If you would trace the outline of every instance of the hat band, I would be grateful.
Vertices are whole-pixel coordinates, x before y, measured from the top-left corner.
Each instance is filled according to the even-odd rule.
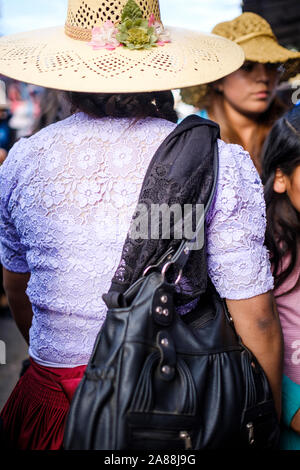
[[[254,38],[263,36],[272,38],[272,39],[276,40],[275,36],[273,34],[264,32],[254,32],[246,35],[242,36],[237,39],[234,40],[235,43],[239,44],[246,41]]]
[[[71,26],[66,23],[65,26],[65,34],[69,37],[73,39],[87,42],[91,41],[92,37],[92,30],[75,26]]]

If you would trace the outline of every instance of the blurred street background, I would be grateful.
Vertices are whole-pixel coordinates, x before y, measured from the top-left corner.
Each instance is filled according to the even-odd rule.
[[[300,50],[300,4],[299,0],[238,0],[190,0],[186,3],[182,0],[160,0],[162,21],[167,25],[178,26],[208,32],[219,22],[233,19],[244,11],[252,11],[261,15],[270,23],[280,43],[286,47],[295,50]],[[22,137],[29,136],[44,126],[67,116],[70,111],[61,97],[52,91],[6,78],[0,75],[0,164],[13,144]],[[67,10],[68,0],[0,0],[0,35],[12,34],[31,29],[36,29],[63,24]],[[0,357],[0,410],[13,388],[20,374],[23,360],[27,358],[27,345],[17,329],[9,311],[3,288],[1,292],[0,315]],[[278,93],[285,100],[290,100],[292,94],[296,87],[300,88],[300,75],[290,82],[284,84],[278,89]],[[176,106],[179,116],[183,117],[193,111],[189,106],[183,104],[180,100],[178,92],[174,91]],[[2,348],[5,343],[6,351]]]

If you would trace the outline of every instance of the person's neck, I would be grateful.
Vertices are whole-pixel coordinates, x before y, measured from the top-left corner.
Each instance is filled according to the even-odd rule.
[[[257,130],[258,124],[256,115],[247,115],[240,112],[229,105],[228,103],[224,102],[224,110],[231,127],[234,131],[240,138],[244,148],[249,151],[251,147],[251,143],[253,140],[253,136]]]

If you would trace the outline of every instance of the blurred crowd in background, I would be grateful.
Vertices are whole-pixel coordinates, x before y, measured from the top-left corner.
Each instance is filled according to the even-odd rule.
[[[13,80],[0,76],[0,109],[1,113],[0,130],[0,159],[2,163],[13,144],[22,137],[28,137],[38,130],[52,122],[54,122],[65,117],[64,109],[59,94],[55,91]]]

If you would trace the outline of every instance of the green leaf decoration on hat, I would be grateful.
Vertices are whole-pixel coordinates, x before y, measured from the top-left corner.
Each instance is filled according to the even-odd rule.
[[[128,0],[122,12],[122,21],[118,27],[119,32],[116,36],[116,39],[122,44],[129,49],[149,49],[152,47],[156,47],[158,38],[153,27],[149,25],[149,21],[143,18],[143,12],[134,0]]]

